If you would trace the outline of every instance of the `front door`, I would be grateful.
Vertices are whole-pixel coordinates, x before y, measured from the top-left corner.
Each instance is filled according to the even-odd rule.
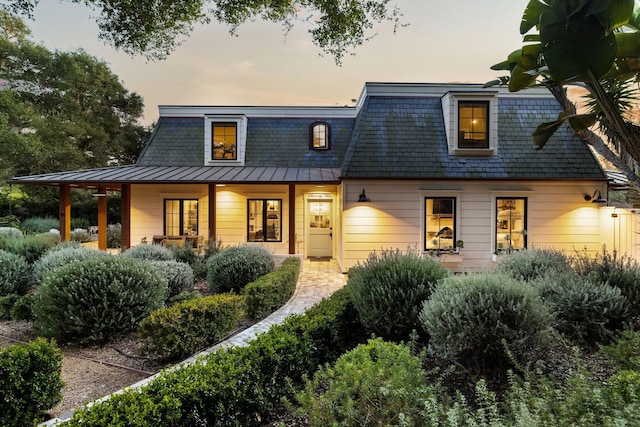
[[[307,223],[308,248],[307,252],[307,256],[312,258],[321,257],[332,257],[333,220],[333,211],[332,200],[309,200],[307,207],[308,216]]]

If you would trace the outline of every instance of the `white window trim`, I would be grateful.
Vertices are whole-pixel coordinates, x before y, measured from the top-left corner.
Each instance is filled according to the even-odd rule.
[[[528,222],[527,229],[527,236],[528,248],[531,244],[531,225],[529,221],[531,220],[531,210],[532,202],[534,200],[534,191],[530,190],[524,190],[520,191],[514,190],[496,190],[490,192],[491,200],[491,253],[495,252],[497,248],[496,247],[495,237],[497,232],[497,212],[496,210],[497,198],[526,198],[527,202],[526,204],[527,208],[525,214]]]
[[[204,120],[205,124],[204,131],[204,166],[244,166],[245,162],[247,126],[248,119],[245,115],[213,115],[211,116],[205,116]],[[222,160],[212,160],[212,123],[236,123],[237,133],[236,159]]]
[[[449,154],[454,155],[477,156],[487,156],[496,155],[498,150],[498,100],[497,93],[489,92],[474,93],[454,92],[449,92],[442,97],[442,104]],[[489,101],[489,148],[458,148],[458,105],[460,101]]]
[[[459,190],[420,190],[419,193],[420,217],[420,239],[421,251],[424,255],[430,253],[430,250],[425,250],[426,244],[425,239],[426,233],[425,216],[426,218],[425,205],[425,198],[430,197],[448,197],[455,198],[455,220],[456,228],[454,231],[454,240],[462,240],[461,233],[461,208],[463,191]]]

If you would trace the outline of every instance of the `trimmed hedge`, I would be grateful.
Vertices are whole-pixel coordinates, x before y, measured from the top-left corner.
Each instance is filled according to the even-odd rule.
[[[280,267],[273,272],[263,276],[252,282],[246,285],[242,292],[245,299],[245,309],[248,316],[254,319],[260,319],[268,315],[287,302],[293,294],[296,288],[300,265],[300,259],[296,257],[289,257],[283,261]]]
[[[141,321],[139,335],[145,342],[144,349],[145,353],[154,353],[168,360],[176,360],[193,354],[200,350],[212,345],[223,338],[230,332],[237,327],[239,320],[243,317],[242,304],[242,297],[228,294],[221,294],[192,299],[168,307],[157,309],[146,318]]]
[[[170,425],[174,427],[205,425],[255,427],[266,425],[281,406],[283,397],[292,399],[293,387],[302,385],[304,376],[311,376],[319,365],[334,362],[340,355],[365,341],[365,335],[350,300],[348,290],[339,290],[331,297],[313,306],[302,315],[292,315],[281,324],[260,335],[246,346],[219,350],[206,356],[195,363],[174,370],[166,371],[141,389],[129,390],[76,412],[68,423],[69,427],[83,427],[113,425],[145,426],[154,425]]]
[[[167,282],[163,275],[146,262],[118,256],[107,256],[97,255],[81,261],[72,262],[46,275],[37,292],[37,296],[34,306],[35,326],[44,336],[53,337],[62,342],[78,342],[82,344],[105,342],[112,338],[135,329],[140,321],[153,310],[162,306],[167,290]]]
[[[23,295],[28,292],[32,284],[32,272],[30,266],[22,256],[2,250],[0,250],[0,296],[5,296],[11,294],[16,294]]]
[[[28,343],[13,345],[0,349],[0,426],[27,426],[44,421],[45,411],[52,408],[61,401],[62,395],[61,391],[64,385],[61,379],[62,354],[55,343],[39,338]]]
[[[265,247],[254,245],[242,245],[227,248],[210,256],[207,262],[208,270],[207,278],[210,288],[213,292],[225,292],[234,291],[238,293],[249,283],[274,270],[275,264],[269,251]]]

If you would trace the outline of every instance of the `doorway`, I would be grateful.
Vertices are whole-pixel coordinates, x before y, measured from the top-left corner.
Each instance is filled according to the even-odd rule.
[[[307,199],[307,214],[306,226],[307,230],[307,257],[312,258],[331,258],[333,254],[332,250],[333,244],[333,201],[330,199]]]

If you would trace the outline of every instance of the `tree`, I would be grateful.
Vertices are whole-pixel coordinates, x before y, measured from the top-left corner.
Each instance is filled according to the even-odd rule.
[[[112,46],[133,55],[141,54],[150,59],[163,59],[179,45],[184,37],[191,33],[195,24],[208,24],[212,19],[230,27],[230,33],[236,35],[240,24],[258,19],[282,24],[286,32],[293,27],[295,21],[306,21],[315,24],[309,31],[313,41],[325,53],[331,55],[338,65],[345,53],[362,44],[370,37],[367,33],[376,22],[391,21],[397,28],[400,16],[399,9],[388,7],[390,0],[188,0],[66,0],[73,3],[83,3],[98,11],[99,37]],[[32,17],[33,11],[39,0],[5,0],[4,9],[23,16]]]
[[[493,70],[508,70],[510,75],[488,83],[488,85],[508,83],[510,91],[519,91],[531,86],[541,84],[549,88],[565,109],[554,122],[540,124],[533,135],[533,141],[541,149],[557,129],[567,122],[588,143],[625,173],[636,188],[640,190],[640,182],[631,164],[640,162],[640,128],[625,119],[625,114],[637,94],[630,87],[640,71],[640,9],[636,8],[634,0],[530,0],[524,12],[520,28],[521,34],[525,35],[523,47],[511,53],[507,60],[493,66]],[[577,114],[574,106],[567,97],[566,88],[570,85],[577,85],[587,90],[591,99],[591,111],[585,114]],[[607,137],[609,146],[588,129],[597,123]],[[529,33],[535,28],[538,33]]]

